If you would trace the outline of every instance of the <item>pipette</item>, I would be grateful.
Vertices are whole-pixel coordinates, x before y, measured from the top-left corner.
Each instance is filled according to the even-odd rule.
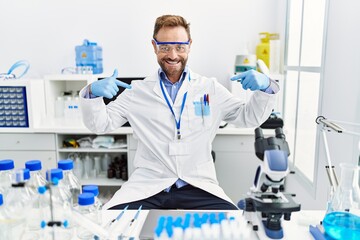
[[[132,237],[133,232],[136,227],[138,222],[137,220],[139,216],[140,212],[142,208],[142,204],[138,209],[133,219],[131,219],[128,225],[123,232],[118,238],[118,240],[129,239]]]
[[[121,219],[121,218],[124,214],[127,209],[128,209],[129,205],[127,205],[120,213],[117,217],[109,221],[104,227],[105,229],[109,229],[112,225]]]

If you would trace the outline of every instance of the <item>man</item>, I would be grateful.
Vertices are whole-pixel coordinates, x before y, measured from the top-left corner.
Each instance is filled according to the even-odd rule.
[[[223,190],[219,187],[211,154],[211,145],[221,121],[223,120],[241,127],[257,127],[268,118],[275,103],[275,92],[279,90],[277,84],[264,75],[255,71],[246,72],[231,78],[241,82],[244,89],[250,89],[254,91],[253,96],[247,104],[235,97],[225,88],[214,79],[203,77],[193,72],[186,65],[192,42],[189,25],[185,19],[180,16],[166,15],[158,18],[155,24],[152,43],[160,68],[155,74],[141,81],[133,81],[131,86],[116,80],[117,70],[112,77],[97,81],[86,87],[80,92],[84,123],[92,131],[98,133],[107,133],[122,126],[127,121],[131,124],[134,135],[138,140],[137,152],[134,159],[134,171],[127,182],[118,190],[110,201],[105,205],[106,209],[121,209],[128,205],[130,209],[136,209],[141,205],[146,209],[237,209]],[[129,88],[124,90],[114,101],[107,105],[103,103],[102,97],[112,98],[118,90],[118,86]]]

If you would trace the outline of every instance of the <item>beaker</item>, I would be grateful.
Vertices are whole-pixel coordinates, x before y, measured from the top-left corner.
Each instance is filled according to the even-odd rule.
[[[360,192],[358,183],[359,179],[359,167],[354,164],[344,163],[340,163],[341,173],[341,177],[339,185],[335,191],[332,202],[332,211],[341,211],[350,212],[355,214],[359,214],[360,206]]]

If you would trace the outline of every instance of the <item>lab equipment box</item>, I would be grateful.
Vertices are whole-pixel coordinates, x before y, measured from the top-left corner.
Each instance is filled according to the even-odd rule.
[[[0,129],[25,128],[33,128],[36,124],[40,123],[41,119],[44,115],[45,111],[44,96],[44,82],[40,79],[26,79],[22,80],[17,79],[13,80],[0,80]]]

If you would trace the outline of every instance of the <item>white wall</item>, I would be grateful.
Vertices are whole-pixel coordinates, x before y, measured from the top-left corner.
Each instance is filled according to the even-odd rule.
[[[327,33],[325,64],[322,94],[320,101],[322,108],[319,114],[324,116],[329,119],[349,122],[360,124],[360,56],[358,46],[360,39],[360,32],[356,30],[360,21],[360,17],[358,11],[360,8],[360,1],[356,0],[344,0],[342,1],[330,0]],[[295,191],[297,194],[297,200],[302,203],[303,209],[325,209],[329,186],[329,182],[324,168],[327,162],[322,138],[319,136],[319,151],[318,160],[319,166],[315,175],[316,187],[315,199],[306,187],[301,185],[299,180],[295,177],[291,177],[288,185],[289,191]],[[338,177],[340,177],[340,173],[339,162],[351,162],[356,164],[359,159],[359,154],[358,145],[359,137],[354,137],[343,134],[329,133],[327,135],[332,163],[337,170]],[[350,126],[342,125],[348,130],[360,132],[360,127],[354,128]]]
[[[104,73],[109,74],[115,68],[119,68],[119,74],[123,76],[140,76],[152,74],[158,67],[151,43],[153,27],[156,17],[165,14],[179,14],[185,17],[191,24],[193,43],[188,65],[195,71],[209,77],[215,77],[227,87],[229,75],[233,70],[235,55],[239,53],[242,41],[249,41],[253,52],[259,40],[258,33],[263,31],[278,32],[283,36],[285,17],[285,0],[184,0],[180,1],[172,0],[134,0],[130,1],[110,0],[12,0],[0,0],[0,22],[2,33],[0,39],[0,72],[6,72],[14,62],[21,59],[27,59],[32,65],[27,77],[42,77],[43,75],[60,73],[62,67],[75,66],[75,52],[74,47],[81,44],[84,38],[94,41],[103,47]]]

